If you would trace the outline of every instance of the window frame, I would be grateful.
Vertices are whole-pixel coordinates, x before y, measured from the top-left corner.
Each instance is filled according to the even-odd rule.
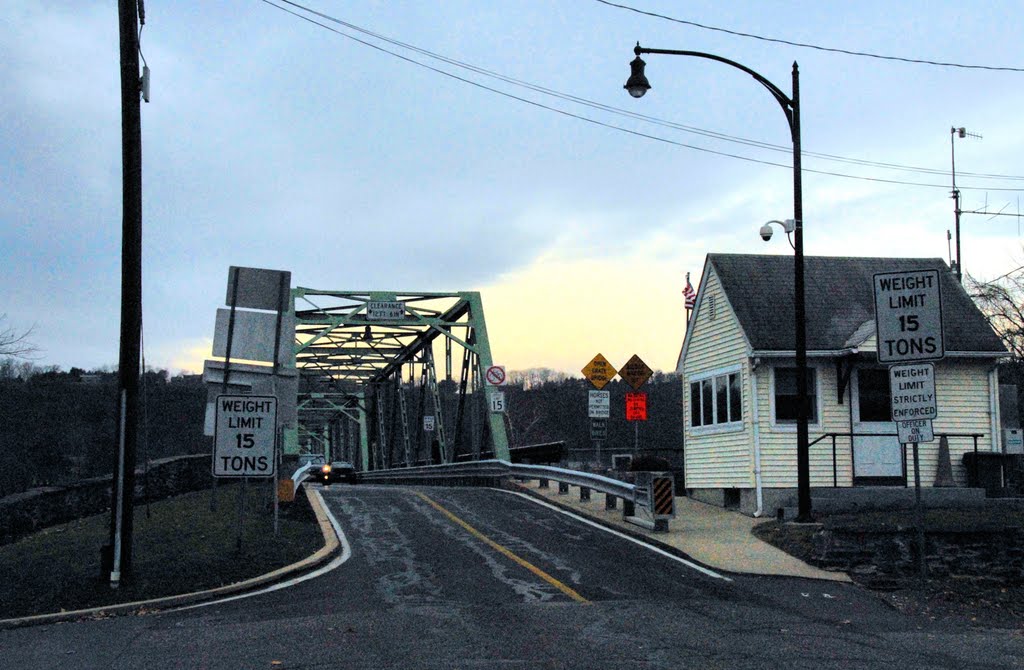
[[[797,419],[780,421],[777,416],[777,402],[776,379],[778,370],[797,370],[796,364],[790,365],[771,365],[771,379],[769,392],[771,427],[782,432],[797,432]],[[808,392],[812,395],[811,406],[815,417],[808,417],[808,426],[820,429],[822,412],[820,387],[821,381],[820,370],[816,366],[808,365],[807,370],[811,379],[808,379]]]
[[[734,365],[697,373],[687,378],[687,388],[685,396],[689,407],[689,415],[686,428],[693,435],[742,431],[745,425],[745,419],[743,405],[744,397],[748,392],[744,383],[742,365]],[[718,421],[719,398],[718,393],[720,383],[725,392],[725,409],[727,416],[725,421]],[[705,387],[710,387],[710,397],[711,413],[710,422],[705,422],[704,391]],[[739,417],[732,420],[731,413],[735,407],[731,397],[734,387],[740,391],[739,404]],[[702,401],[700,406],[695,407],[693,401],[695,384],[699,390],[697,397]],[[734,386],[730,379],[732,375],[737,375],[738,381]],[[694,425],[694,417],[700,417],[700,423]]]

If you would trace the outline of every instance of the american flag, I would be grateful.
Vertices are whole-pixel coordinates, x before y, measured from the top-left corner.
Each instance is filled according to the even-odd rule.
[[[682,293],[685,299],[685,308],[688,310],[692,310],[695,305],[697,295],[690,282],[690,274],[687,272],[686,279],[686,285]]]

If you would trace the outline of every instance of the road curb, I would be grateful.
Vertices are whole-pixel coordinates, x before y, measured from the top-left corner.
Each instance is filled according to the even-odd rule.
[[[140,601],[107,605],[93,608],[8,619],[0,619],[0,630],[88,619],[99,619],[130,614],[148,614],[174,607],[205,602],[229,595],[234,595],[268,585],[311,571],[327,562],[339,551],[341,544],[324,509],[321,496],[315,495],[308,487],[303,487],[324,537],[325,545],[315,553],[300,561],[259,576],[231,584],[210,589]]]

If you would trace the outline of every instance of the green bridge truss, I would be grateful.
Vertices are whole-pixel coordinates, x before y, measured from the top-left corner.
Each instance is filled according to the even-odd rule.
[[[483,374],[493,363],[479,292],[434,293],[326,291],[300,287],[291,289],[291,311],[295,319],[294,364],[298,371],[297,428],[284,430],[284,454],[322,453],[330,460],[348,460],[364,471],[411,465],[510,457],[503,413],[490,411]]]

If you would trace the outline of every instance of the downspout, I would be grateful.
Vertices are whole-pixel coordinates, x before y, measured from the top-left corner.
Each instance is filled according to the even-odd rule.
[[[753,515],[757,519],[763,515],[763,498],[761,468],[761,458],[759,424],[759,412],[756,371],[758,361],[752,358],[750,372],[751,399],[752,413],[754,456],[754,469],[756,500],[756,509]]]
[[[994,452],[1000,452],[999,444],[1001,420],[998,393],[999,386],[998,373],[998,368],[994,366],[989,372],[990,409],[991,427],[991,450]]]

